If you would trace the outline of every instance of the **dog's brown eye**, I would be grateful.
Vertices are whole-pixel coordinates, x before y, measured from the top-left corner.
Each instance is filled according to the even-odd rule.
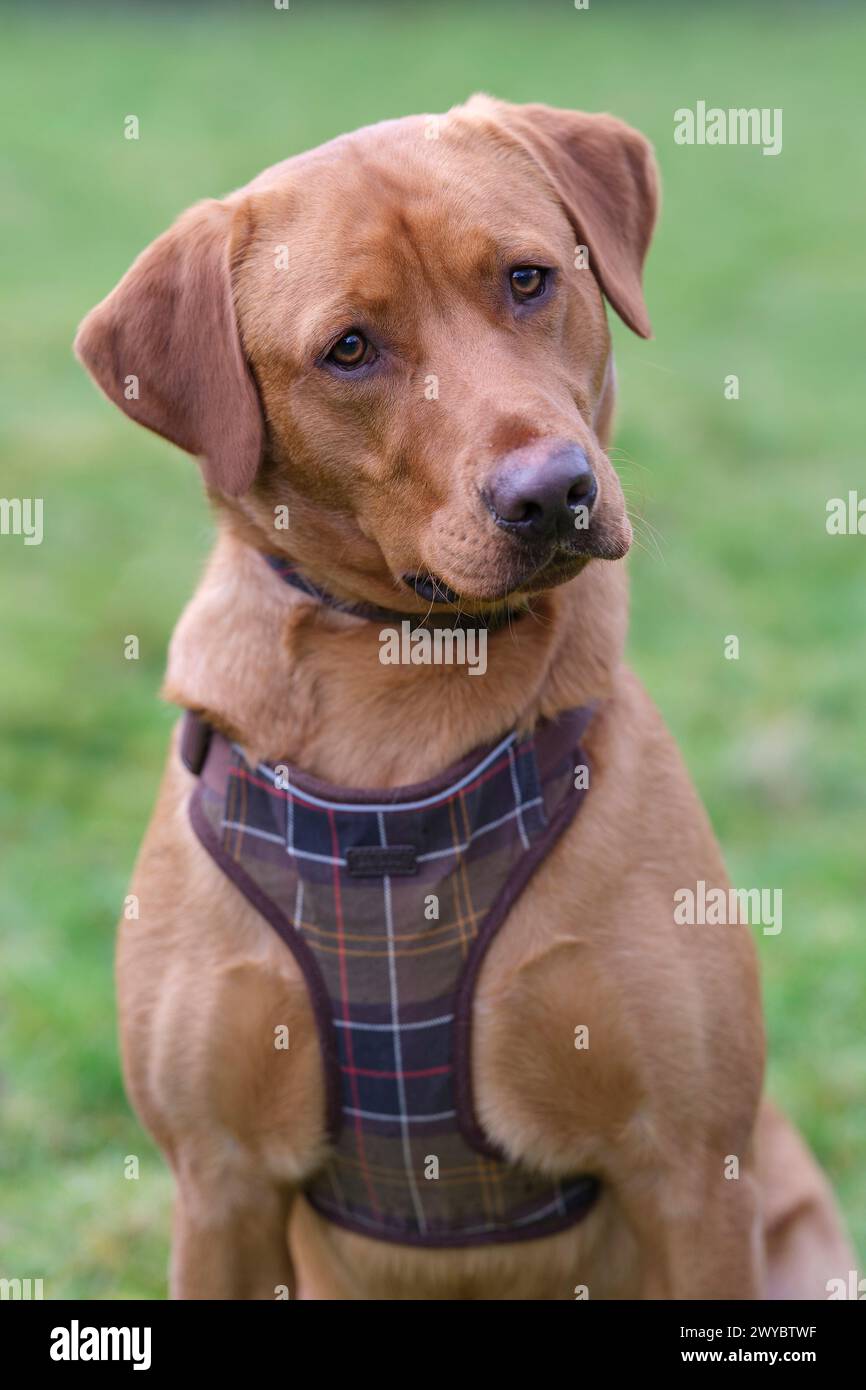
[[[543,268],[532,266],[514,268],[510,273],[510,281],[513,293],[517,299],[524,300],[538,297],[544,291],[547,273]]]
[[[333,346],[327,358],[346,370],[360,366],[367,360],[371,346],[363,335],[353,331],[344,336]]]

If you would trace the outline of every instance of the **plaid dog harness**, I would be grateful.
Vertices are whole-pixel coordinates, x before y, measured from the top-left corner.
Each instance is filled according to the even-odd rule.
[[[326,1085],[330,1156],[304,1189],[315,1210],[338,1224],[379,1239],[424,1246],[460,1246],[544,1236],[574,1223],[592,1207],[599,1184],[586,1174],[556,1182],[505,1159],[487,1139],[474,1112],[470,1063],[473,996],[484,955],[530,877],[573,818],[585,794],[574,771],[586,762],[579,743],[593,711],[579,708],[543,723],[527,738],[512,733],[490,748],[477,750],[430,782],[384,791],[343,790],[323,783],[284,763],[248,764],[241,750],[190,712],[186,715],[180,750],[185,765],[199,777],[190,802],[191,823],[205,850],[287,944],[304,975],[316,1016]]]

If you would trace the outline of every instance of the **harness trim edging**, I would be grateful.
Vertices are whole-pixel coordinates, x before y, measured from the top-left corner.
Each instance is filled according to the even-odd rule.
[[[189,815],[193,830],[220,868],[249,902],[277,933],[294,957],[305,979],[316,1021],[323,1066],[326,1103],[325,1123],[329,1139],[336,1144],[341,1127],[339,1064],[331,1005],[318,965],[310,949],[285,916],[240,864],[225,851],[202,807],[202,783],[198,782],[189,801]]]
[[[580,788],[560,806],[545,830],[506,881],[483,921],[473,942],[457,984],[454,1025],[455,1049],[454,1081],[458,1128],[469,1145],[485,1156],[500,1159],[507,1157],[502,1150],[487,1139],[477,1117],[471,1070],[472,1005],[480,971],[487,953],[505,918],[525,889],[538,868],[572,822],[582,805],[587,789]],[[582,762],[589,763],[579,744],[576,749]]]

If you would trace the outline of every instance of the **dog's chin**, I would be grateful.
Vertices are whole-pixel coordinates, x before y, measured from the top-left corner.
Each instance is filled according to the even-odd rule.
[[[568,583],[584,570],[593,559],[616,560],[624,558],[630,548],[632,533],[630,523],[624,518],[624,524],[613,532],[599,529],[589,532],[579,541],[557,546],[543,556],[535,555],[509,556],[510,569],[497,584],[479,589],[477,582],[465,581],[426,569],[402,575],[402,582],[426,603],[459,607],[466,612],[481,611],[519,602],[522,596],[535,595]]]

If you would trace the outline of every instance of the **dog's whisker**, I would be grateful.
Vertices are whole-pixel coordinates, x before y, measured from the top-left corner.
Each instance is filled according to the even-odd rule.
[[[652,559],[657,560],[663,564],[667,563],[665,556],[655,537],[650,537],[652,545],[648,544],[642,535],[636,531],[634,537],[634,548],[646,554]]]

